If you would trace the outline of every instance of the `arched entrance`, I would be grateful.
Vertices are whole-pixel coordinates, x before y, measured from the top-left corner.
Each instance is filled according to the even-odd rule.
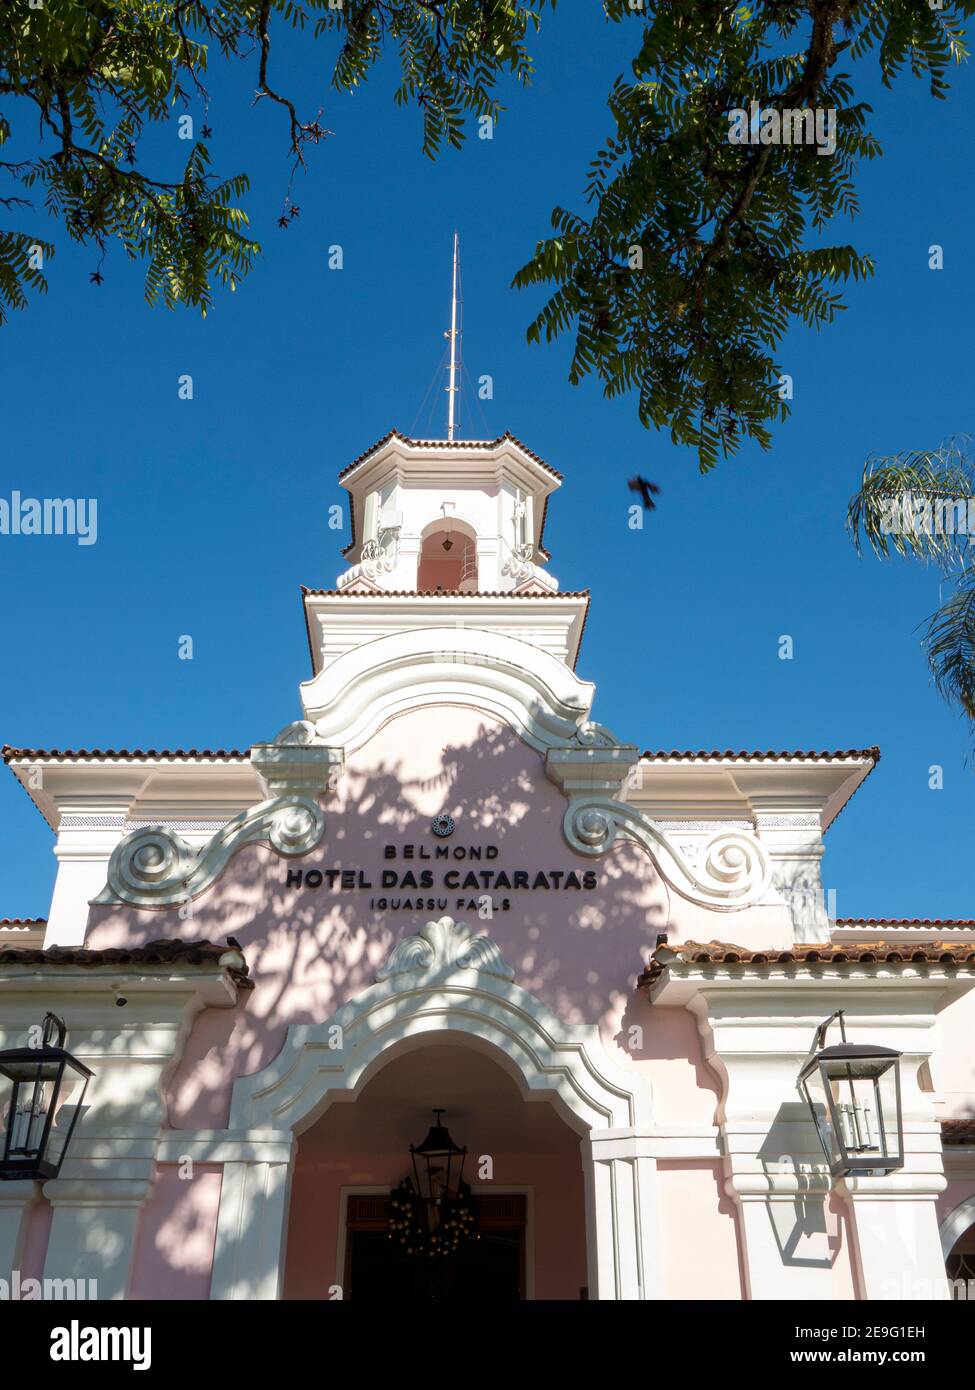
[[[292,1181],[284,1290],[284,1298],[319,1299],[338,1296],[359,1301],[462,1301],[503,1302],[529,1298],[570,1300],[582,1297],[587,1288],[585,1202],[579,1132],[562,1119],[553,1104],[526,1105],[516,1083],[492,1053],[465,1035],[439,1034],[411,1047],[408,1042],[384,1054],[353,1105],[333,1106],[299,1137]],[[411,1173],[409,1146],[423,1140],[435,1109],[442,1109],[453,1142],[467,1149],[464,1174],[476,1212],[475,1233],[447,1258],[439,1261],[390,1238],[390,1190]]]
[[[658,1219],[649,1086],[637,1070],[609,1058],[593,1025],[568,1026],[534,996],[513,984],[513,972],[490,937],[473,936],[466,925],[445,917],[398,943],[373,986],[351,999],[325,1024],[292,1026],[280,1055],[265,1069],[235,1082],[230,1125],[239,1154],[224,1164],[211,1297],[221,1299],[276,1299],[283,1294],[292,1173],[301,1141],[335,1106],[358,1101],[387,1066],[431,1044],[478,1053],[511,1080],[524,1111],[538,1103],[551,1108],[578,1138],[584,1191],[587,1286],[591,1299],[648,1299],[659,1293]],[[480,1085],[490,1087],[481,1068]]]
[[[941,1226],[940,1231],[950,1295],[954,1300],[965,1301],[975,1298],[975,1195],[955,1208]]]

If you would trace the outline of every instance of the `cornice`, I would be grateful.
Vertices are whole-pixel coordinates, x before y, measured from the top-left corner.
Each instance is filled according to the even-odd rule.
[[[943,997],[956,997],[975,987],[975,969],[932,962],[907,961],[866,963],[771,963],[730,967],[714,963],[689,963],[677,959],[667,962],[665,969],[651,979],[646,972],[640,981],[653,1005],[689,1007],[698,999],[714,1000],[727,999],[732,1007],[742,1007],[750,1024],[767,1008],[774,1027],[782,1024],[776,1013],[783,1010],[797,1020],[804,1009],[823,1010],[829,1000],[851,999],[842,1006],[847,1010],[868,1006],[868,1012],[902,1009],[909,990],[929,1000],[927,1008],[932,1011]],[[893,992],[898,998],[884,1003]],[[805,995],[811,1002],[799,1003]]]
[[[565,653],[567,666],[575,668],[590,603],[589,591],[437,593],[394,591],[313,590],[301,587],[302,602],[314,680],[323,667],[323,630],[339,635],[348,624],[357,642],[364,644],[397,630],[414,633],[432,627],[461,626],[490,632],[502,628],[524,629],[526,637],[541,627],[558,633],[558,644]]]
[[[828,753],[754,752],[642,754],[626,792],[627,803],[656,818],[695,813],[728,818],[748,817],[765,833],[787,830],[810,830],[818,835],[825,832],[877,763],[876,749]]]
[[[456,470],[459,457],[468,454],[474,457],[498,457],[507,454],[518,457],[543,474],[550,490],[562,483],[564,477],[508,431],[492,440],[428,440],[415,439],[391,429],[341,471],[337,480],[348,489],[351,480],[362,471],[367,463],[374,463],[391,455],[401,454],[406,460],[431,458],[442,459],[446,467]]]
[[[180,750],[106,751],[11,750],[8,766],[51,828],[57,832],[66,816],[97,818],[116,817],[226,820],[253,803],[260,794],[260,782],[250,761],[249,751],[191,753]]]

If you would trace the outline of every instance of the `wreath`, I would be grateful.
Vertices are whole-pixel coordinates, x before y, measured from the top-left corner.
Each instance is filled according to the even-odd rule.
[[[407,1255],[432,1257],[452,1255],[476,1233],[476,1207],[469,1187],[462,1183],[456,1198],[442,1197],[434,1203],[429,1202],[417,1192],[410,1178],[404,1178],[390,1193],[389,1237],[401,1246]]]

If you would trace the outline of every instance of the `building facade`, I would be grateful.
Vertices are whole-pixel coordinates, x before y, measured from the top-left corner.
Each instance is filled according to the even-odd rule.
[[[546,509],[561,477],[518,441],[416,441],[391,432],[340,475],[350,499],[352,538],[334,588],[301,590],[313,674],[299,688],[301,717],[247,750],[52,751],[6,748],[3,756],[56,837],[57,876],[48,918],[0,927],[0,1048],[18,1048],[48,1010],[65,1020],[69,1049],[93,1074],[61,1171],[53,1179],[0,1182],[0,1278],[90,1281],[97,1298],[370,1300],[379,1297],[533,1299],[944,1299],[963,1294],[975,1269],[975,922],[833,920],[819,871],[826,832],[878,763],[878,749],[813,752],[643,752],[592,719],[595,687],[576,672],[590,595],[559,590],[543,540]],[[796,1085],[820,1024],[840,1009],[849,1041],[899,1052],[903,1162],[889,1172],[831,1174],[812,1114]],[[463,1221],[440,1231],[444,1280],[429,1249],[436,1221],[417,1232],[400,1199],[435,1108],[464,1156]]]

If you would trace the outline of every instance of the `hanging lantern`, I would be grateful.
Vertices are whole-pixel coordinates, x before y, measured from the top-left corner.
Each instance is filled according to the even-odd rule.
[[[439,1109],[434,1111],[435,1121],[422,1144],[410,1147],[414,1177],[404,1179],[390,1192],[389,1237],[400,1245],[406,1255],[420,1257],[426,1260],[451,1257],[467,1239],[477,1238],[477,1219],[476,1206],[469,1187],[463,1180],[463,1168],[467,1150],[455,1144],[440,1118],[444,1112]]]
[[[435,1120],[422,1144],[410,1147],[417,1193],[427,1202],[433,1226],[445,1210],[448,1202],[456,1200],[460,1193],[467,1150],[456,1145],[440,1120],[443,1109],[434,1110]]]
[[[11,1083],[8,1103],[3,1118],[3,1151],[0,1160],[0,1179],[51,1179],[57,1176],[80,1114],[91,1071],[63,1048],[67,1031],[62,1020],[51,1012],[44,1016],[41,1046],[0,1051],[0,1078]]]
[[[823,1022],[817,1033],[814,1053],[799,1072],[798,1085],[812,1116],[833,1176],[884,1174],[904,1166],[900,1078],[900,1053],[884,1046],[847,1043],[842,1010]],[[825,1032],[834,1019],[839,1019],[842,1043],[824,1047]]]

